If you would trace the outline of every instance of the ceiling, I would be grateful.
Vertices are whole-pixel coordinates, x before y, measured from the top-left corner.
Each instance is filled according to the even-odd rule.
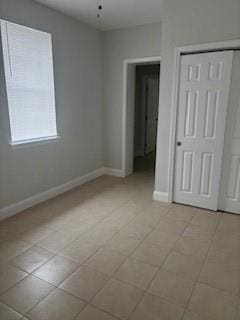
[[[34,0],[49,7],[50,7],[72,16],[97,28],[101,30],[109,30],[152,23],[161,21],[162,4],[163,0],[100,0],[103,8],[101,14],[101,19],[97,19],[97,0]]]

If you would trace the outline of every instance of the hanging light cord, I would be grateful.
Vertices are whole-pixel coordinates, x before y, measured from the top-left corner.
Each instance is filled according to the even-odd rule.
[[[101,13],[102,7],[101,0],[97,0],[97,18],[100,19],[101,17]]]

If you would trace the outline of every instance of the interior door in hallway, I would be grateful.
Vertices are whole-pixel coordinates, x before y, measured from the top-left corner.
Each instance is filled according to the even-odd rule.
[[[175,202],[186,204],[213,210],[217,210],[220,187],[221,172],[223,152],[226,119],[233,55],[233,51],[212,52],[186,55],[181,57],[180,81],[177,126],[175,162],[174,199]]]
[[[154,151],[156,147],[157,127],[158,116],[159,96],[159,76],[148,77],[147,81],[146,112],[146,118],[145,139],[145,154],[147,154]]]
[[[220,203],[220,209],[226,211],[240,214],[240,51],[234,51],[232,74],[229,97],[228,116],[227,121],[226,134],[224,156],[223,172],[221,192]]]

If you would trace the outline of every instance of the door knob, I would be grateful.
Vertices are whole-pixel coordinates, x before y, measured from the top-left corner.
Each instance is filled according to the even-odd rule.
[[[181,146],[182,144],[182,142],[181,141],[177,141],[177,146]]]

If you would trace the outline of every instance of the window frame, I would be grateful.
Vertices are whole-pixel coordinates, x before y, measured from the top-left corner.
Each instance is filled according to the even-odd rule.
[[[61,137],[58,132],[57,109],[56,103],[55,84],[54,62],[53,53],[53,47],[52,34],[44,31],[32,28],[27,26],[1,19],[0,18],[0,29],[1,39],[0,43],[2,54],[2,60],[1,62],[3,66],[3,78],[5,86],[6,100],[8,115],[9,140],[9,145],[14,149],[18,149],[22,147],[38,146],[39,145],[46,144],[59,141]],[[6,69],[7,61],[6,63],[5,58],[10,59],[9,52],[4,52],[5,50],[3,42],[3,37],[7,37],[6,38],[8,42],[7,24],[12,24],[32,30],[48,34],[50,37],[50,49],[52,68],[53,81],[52,85],[53,89],[54,104],[56,127],[56,134],[51,136],[45,136],[37,138],[20,140],[12,140],[12,131],[10,117],[10,113],[8,95],[7,82],[7,78],[6,73],[8,72]],[[2,26],[5,24],[6,27],[2,30]]]

